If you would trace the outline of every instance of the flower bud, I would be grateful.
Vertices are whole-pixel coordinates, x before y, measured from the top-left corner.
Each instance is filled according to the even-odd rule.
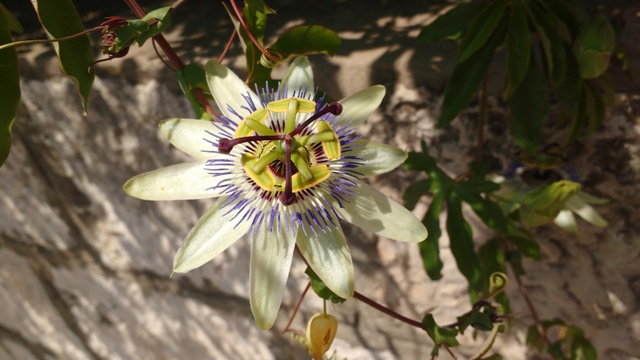
[[[334,316],[324,313],[317,313],[309,321],[307,328],[306,337],[310,355],[312,356],[314,360],[321,360],[323,356],[329,349],[335,337],[338,325],[338,322]]]

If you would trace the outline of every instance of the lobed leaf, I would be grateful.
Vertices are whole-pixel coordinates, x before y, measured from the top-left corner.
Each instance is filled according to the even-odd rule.
[[[508,0],[495,0],[486,5],[482,10],[471,22],[465,36],[462,40],[459,46],[456,60],[458,64],[466,60],[472,55],[486,44],[496,29],[503,16],[508,3]]]
[[[403,195],[403,202],[405,207],[409,210],[413,210],[420,199],[424,195],[428,194],[431,186],[431,182],[427,179],[424,179],[417,182],[411,184],[405,191]]]
[[[541,9],[536,3],[532,3],[527,8],[529,12],[530,18],[535,28],[541,43],[545,56],[546,62],[544,62],[546,70],[548,74],[548,79],[553,87],[560,85],[564,79],[566,68],[566,61],[565,44],[560,36],[557,26],[552,17]]]
[[[527,73],[517,89],[513,92],[511,96],[507,101],[510,111],[508,118],[508,124],[515,141],[528,153],[535,153],[539,148],[542,140],[543,130],[547,120],[548,106],[546,92],[546,88],[542,72],[536,63],[532,61]]]
[[[292,56],[309,54],[322,53],[332,56],[336,54],[341,44],[341,40],[335,31],[326,28],[317,24],[312,26],[300,26],[289,29],[283,33],[273,45],[268,49],[278,51],[283,57],[282,62]]]
[[[504,232],[507,226],[507,220],[499,205],[491,200],[482,197],[482,188],[476,186],[476,183],[467,181],[468,182],[461,182],[457,184],[456,191],[463,201],[469,204],[473,210],[489,228],[499,231]],[[495,186],[500,186],[492,182],[488,182],[492,185],[491,188],[495,190]]]
[[[447,217],[446,226],[450,239],[450,247],[458,267],[460,271],[469,282],[469,288],[472,302],[476,302],[478,293],[482,291],[483,285],[480,270],[480,265],[474,247],[471,228],[462,215],[462,204],[461,200],[455,191],[452,191],[448,199],[447,206]]]
[[[440,218],[440,214],[442,210],[444,199],[448,197],[448,193],[443,191],[436,193],[422,222],[427,229],[428,233],[427,239],[419,244],[419,250],[423,262],[423,266],[431,280],[437,280],[442,278],[441,271],[443,267],[443,263],[439,256],[439,238],[441,237]]]
[[[86,114],[88,97],[94,80],[94,74],[92,66],[93,60],[93,51],[88,34],[65,41],[52,43],[59,58],[62,70],[68,75],[81,96],[83,108]],[[48,37],[52,39],[65,37],[83,32],[85,30],[78,13],[71,0],[31,0],[32,4],[36,11],[40,22]]]
[[[468,3],[460,3],[452,9],[444,14],[438,17],[431,23],[422,29],[417,39],[420,43],[431,44],[437,41],[447,38],[456,38],[466,31],[470,22],[475,17],[482,8],[483,4],[479,2],[472,2]]]
[[[509,29],[506,40],[507,62],[507,86],[503,96],[507,100],[513,92],[520,84],[528,70],[531,56],[531,36],[523,3],[523,0],[514,0],[512,4],[511,17]]]
[[[136,40],[139,46],[142,46],[146,41],[152,37],[157,35],[168,28],[171,24],[171,18],[170,14],[174,11],[172,7],[163,7],[154,10],[146,14],[141,20],[147,24],[154,19],[158,21],[154,24],[148,26],[148,30],[141,34]]]
[[[3,16],[6,22],[6,26],[7,26],[10,32],[21,33],[24,31],[24,30],[22,26],[18,20],[1,2],[0,5],[0,16]]]
[[[320,298],[331,301],[333,303],[342,303],[347,300],[335,294],[332,290],[327,287],[324,283],[312,269],[308,266],[305,272],[309,277],[311,283],[311,287],[313,290]]]
[[[446,345],[451,347],[459,345],[459,344],[456,338],[458,331],[454,328],[446,328],[438,326],[434,319],[432,314],[427,314],[422,318],[422,323],[426,331],[429,336],[435,343],[436,347],[442,344]]]
[[[442,128],[450,123],[466,105],[478,88],[493,57],[495,50],[504,41],[507,24],[506,18],[491,35],[484,45],[465,60],[456,65],[445,89],[443,102],[441,108],[441,113],[438,122],[438,127]]]

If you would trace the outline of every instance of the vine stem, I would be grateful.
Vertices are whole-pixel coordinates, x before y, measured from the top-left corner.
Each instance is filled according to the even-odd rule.
[[[59,42],[72,39],[95,31],[104,29],[106,27],[101,25],[102,26],[97,26],[93,28],[85,30],[79,33],[64,37],[61,38],[47,39],[23,40],[0,45],[0,50],[17,46],[24,45],[30,45],[44,43],[48,43]]]
[[[247,35],[255,46],[260,50],[260,52],[272,60],[277,61],[281,60],[281,56],[280,58],[275,57],[261,45],[251,32],[235,2],[235,0],[230,0],[230,2],[239,22],[244,29]]]
[[[354,298],[393,318],[401,321],[409,325],[425,330],[425,328],[423,324],[417,320],[411,319],[400,314],[391,309],[384,306],[356,291],[354,291]]]
[[[511,269],[517,282],[519,291],[524,299],[528,309],[532,316],[537,330],[541,336],[542,340],[548,346],[552,345],[544,328],[537,312],[524,287],[520,277],[517,272],[513,264],[510,264]],[[551,355],[554,360],[556,356]]]
[[[311,286],[311,282],[309,281],[306,286],[304,290],[300,296],[294,308],[294,310],[291,316],[290,317],[288,322],[284,329],[281,331],[281,335],[287,333],[285,332],[292,331],[290,328],[291,323],[292,324],[293,320],[298,312],[302,302]],[[325,305],[326,307],[326,303],[325,301]]]
[[[173,66],[177,69],[184,69],[185,65],[176,52],[161,33],[153,37],[153,39],[163,51]],[[207,100],[201,88],[194,88],[192,91],[199,102],[212,117],[216,114]],[[146,14],[143,8],[138,4],[136,0],[124,0],[125,2],[138,18],[143,18]],[[174,9],[181,5],[185,0],[177,0],[170,6]]]

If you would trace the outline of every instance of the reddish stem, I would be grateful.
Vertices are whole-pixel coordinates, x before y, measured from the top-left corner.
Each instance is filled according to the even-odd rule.
[[[235,0],[230,0],[230,2],[238,19],[238,20],[253,43],[262,53],[273,61],[277,61],[281,60],[281,56],[280,58],[275,57],[261,45],[253,35],[250,30],[236,4],[235,5]]]
[[[237,34],[237,29],[236,31],[235,27],[223,51],[218,60],[219,63],[221,63],[230,49],[232,45],[234,39]]]
[[[304,290],[300,296],[294,308],[294,310],[287,324],[280,334],[283,334],[290,330],[289,329],[300,307],[303,300],[311,286],[311,282],[309,281],[306,286]]]
[[[152,37],[154,39],[166,55],[168,59],[176,69],[183,69],[185,65],[171,46],[161,33]],[[192,90],[195,96],[208,113],[214,117],[215,113],[206,98],[201,88],[196,88]],[[143,18],[146,14],[143,8],[138,4],[136,0],[124,0],[125,2],[138,18]],[[173,9],[182,4],[185,0],[177,0],[172,5]]]
[[[363,302],[381,312],[387,315],[403,322],[409,325],[425,330],[424,325],[420,322],[406,317],[398,313],[391,309],[379,304],[373,300],[368,298],[355,290],[354,294],[354,298]]]

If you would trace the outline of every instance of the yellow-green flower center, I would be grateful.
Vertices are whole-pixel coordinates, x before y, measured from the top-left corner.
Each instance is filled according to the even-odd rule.
[[[252,142],[251,150],[243,154],[241,160],[244,171],[251,180],[265,192],[284,191],[281,201],[287,206],[295,202],[295,193],[316,186],[330,177],[331,173],[326,161],[337,159],[342,155],[340,141],[336,133],[328,122],[316,119],[330,112],[336,115],[341,113],[341,104],[333,103],[315,113],[316,103],[310,100],[293,97],[270,102],[265,108],[257,110],[242,120],[232,138],[220,143],[220,151],[229,151],[237,143]],[[314,113],[301,123],[296,124],[300,114]],[[281,119],[285,119],[283,126],[276,126]],[[308,126],[316,121],[315,127]]]

